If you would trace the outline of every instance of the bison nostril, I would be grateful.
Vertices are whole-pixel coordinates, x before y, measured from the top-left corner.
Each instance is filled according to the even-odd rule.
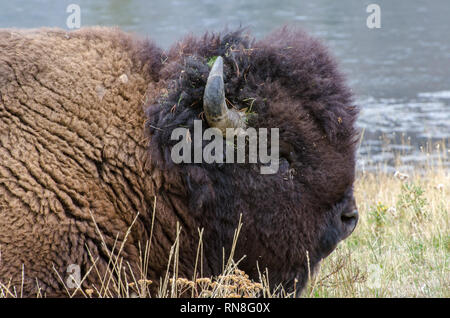
[[[346,222],[350,221],[354,221],[358,219],[358,210],[355,209],[351,211],[347,211],[343,213],[342,213],[341,217],[342,221]]]

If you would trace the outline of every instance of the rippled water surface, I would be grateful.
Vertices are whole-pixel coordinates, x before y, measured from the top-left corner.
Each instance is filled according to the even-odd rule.
[[[419,1],[403,0],[392,1],[336,0],[310,1],[297,0],[195,1],[167,0],[147,1],[143,0],[53,1],[48,0],[30,1],[23,0],[11,1],[0,0],[0,27],[25,27],[54,26],[66,28],[65,22],[68,15],[65,11],[68,4],[75,3],[81,6],[81,25],[113,25],[150,37],[161,46],[165,48],[188,33],[200,34],[207,30],[219,31],[226,27],[249,26],[254,36],[261,38],[276,28],[286,24],[299,25],[324,41],[338,58],[356,97],[356,102],[362,109],[359,125],[365,132],[360,148],[360,167],[379,162],[393,162],[393,151],[401,152],[405,164],[424,160],[423,147],[435,147],[438,141],[448,148],[450,133],[450,0]],[[366,6],[374,2],[381,6],[381,29],[369,29],[366,25]]]

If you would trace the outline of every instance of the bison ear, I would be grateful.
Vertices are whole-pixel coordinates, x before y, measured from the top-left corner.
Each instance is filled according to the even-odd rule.
[[[193,166],[189,166],[184,177],[186,187],[188,194],[189,208],[190,212],[201,215],[203,211],[211,209],[215,206],[215,191],[211,180],[208,175],[206,170],[199,167]]]

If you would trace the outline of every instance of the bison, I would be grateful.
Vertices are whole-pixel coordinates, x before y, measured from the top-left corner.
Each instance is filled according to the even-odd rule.
[[[287,290],[295,285],[299,293],[305,286],[309,272],[355,229],[358,218],[353,192],[356,142],[359,134],[355,124],[359,108],[353,104],[352,93],[326,47],[297,28],[284,27],[258,41],[243,29],[185,37],[165,52],[149,40],[112,28],[90,27],[74,31],[46,28],[28,30],[0,29],[0,282],[14,286],[25,295],[65,296],[66,292],[56,272],[65,277],[68,268],[75,263],[85,276],[96,259],[96,271],[106,270],[113,246],[122,246],[121,255],[130,270],[142,270],[140,259],[142,248],[153,235],[144,271],[156,286],[165,273],[170,249],[176,240],[176,226],[180,224],[178,276],[189,278],[193,276],[199,241],[199,229],[203,229],[203,276],[218,275],[222,270],[224,250],[228,254],[241,216],[243,225],[234,252],[235,259],[245,256],[239,265],[251,278],[258,279],[258,269],[267,269],[272,286],[282,283]],[[195,120],[202,120],[204,128],[279,128],[279,169],[273,174],[260,174],[261,163],[173,163],[171,151],[176,143],[170,135],[178,126],[193,130]],[[91,274],[82,282],[85,288],[99,283],[97,276]]]

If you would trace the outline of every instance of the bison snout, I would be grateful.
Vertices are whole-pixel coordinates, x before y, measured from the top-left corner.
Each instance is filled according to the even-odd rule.
[[[341,215],[341,219],[344,229],[344,235],[343,239],[349,236],[354,230],[357,224],[359,218],[358,209],[354,209],[349,211],[344,211]]]

